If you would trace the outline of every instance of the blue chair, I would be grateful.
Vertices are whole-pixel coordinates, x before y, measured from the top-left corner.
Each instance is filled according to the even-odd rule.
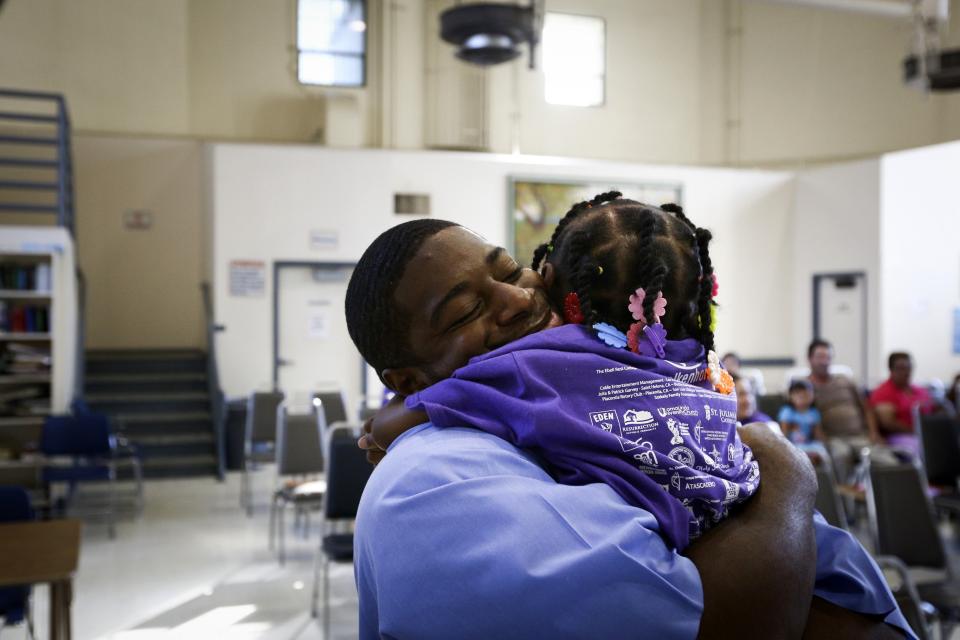
[[[78,484],[84,482],[107,482],[110,486],[107,511],[109,534],[112,539],[115,535],[116,505],[116,491],[117,443],[107,416],[95,412],[72,416],[50,416],[45,420],[41,435],[40,450],[47,459],[66,457],[70,459],[68,464],[49,464],[44,467],[42,475],[44,484],[48,486],[55,483],[66,483],[69,487],[67,501],[72,498]],[[138,486],[138,498],[143,495],[139,461],[131,457]]]
[[[4,626],[18,624],[26,620],[32,638],[33,634],[29,613],[29,599],[32,588],[28,585],[19,585],[0,588],[0,616],[4,621]],[[21,487],[15,486],[0,486],[0,523],[4,523],[34,520],[34,514],[27,491]]]

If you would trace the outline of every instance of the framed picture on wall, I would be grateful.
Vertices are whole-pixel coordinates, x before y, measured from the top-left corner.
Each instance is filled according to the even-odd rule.
[[[514,256],[521,264],[529,265],[535,248],[549,239],[555,226],[574,203],[593,198],[597,194],[612,190],[621,191],[625,198],[655,205],[670,203],[682,204],[682,185],[678,183],[639,183],[611,181],[574,181],[551,179],[511,177],[509,181],[509,248]]]

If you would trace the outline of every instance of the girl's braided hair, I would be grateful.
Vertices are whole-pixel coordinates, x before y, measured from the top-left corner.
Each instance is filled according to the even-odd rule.
[[[648,324],[656,322],[653,307],[659,291],[669,301],[662,321],[670,339],[695,338],[708,350],[714,350],[714,336],[711,328],[713,268],[709,252],[710,232],[697,226],[687,218],[680,206],[668,203],[660,208],[621,198],[621,192],[611,191],[574,205],[560,221],[548,242],[540,245],[533,254],[532,269],[539,270],[545,260],[555,267],[556,279],[551,289],[552,301],[557,308],[563,308],[564,297],[571,291],[577,294],[586,326],[603,320],[625,332],[634,321],[628,308],[629,296],[639,288],[644,289],[643,315]]]

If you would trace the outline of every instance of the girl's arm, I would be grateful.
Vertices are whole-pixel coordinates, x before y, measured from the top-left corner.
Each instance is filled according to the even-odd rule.
[[[797,424],[793,422],[781,420],[780,423],[781,430],[784,436],[786,436],[788,440],[793,441],[792,432],[798,429]]]
[[[386,451],[392,442],[404,432],[428,421],[427,413],[419,411],[412,411],[406,408],[404,396],[396,395],[372,417],[369,432],[373,441],[379,449]]]
[[[822,426],[821,422],[817,422],[814,426],[812,431],[814,439],[822,443],[826,443],[826,439],[822,429]]]

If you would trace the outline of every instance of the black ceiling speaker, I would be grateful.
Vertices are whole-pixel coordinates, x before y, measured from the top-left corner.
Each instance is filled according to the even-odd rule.
[[[536,9],[536,0],[532,0],[528,7],[511,4],[481,3],[460,4],[444,11],[440,16],[441,39],[458,47],[456,55],[464,61],[483,66],[494,65],[514,59],[521,55],[520,44],[529,43],[530,67],[534,67],[534,47],[539,40],[540,18]]]
[[[911,55],[904,60],[904,78],[906,82],[925,81],[928,89],[932,91],[944,92],[960,90],[960,49],[951,49],[932,53],[926,57],[926,65],[921,65],[921,59],[916,55]],[[927,78],[921,78],[924,73]]]

